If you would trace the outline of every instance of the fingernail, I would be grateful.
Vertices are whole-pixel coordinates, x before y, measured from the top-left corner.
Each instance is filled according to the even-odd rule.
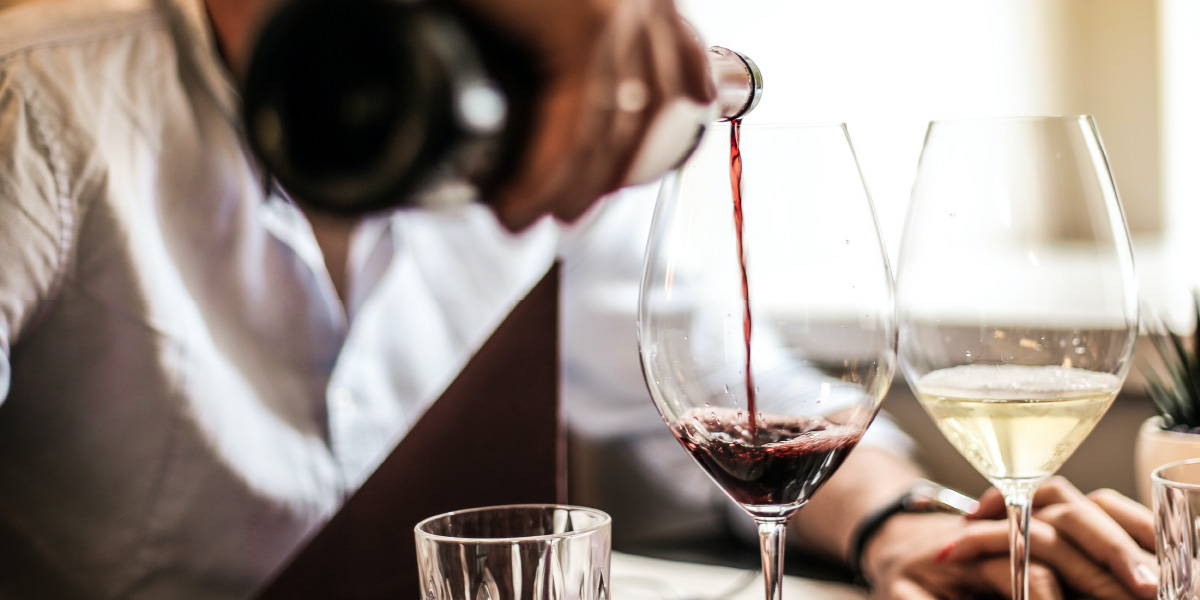
[[[1145,564],[1137,564],[1134,568],[1134,575],[1136,580],[1141,584],[1149,586],[1158,586],[1158,577],[1150,567]]]
[[[935,557],[935,562],[940,563],[945,562],[955,547],[955,543],[951,542],[939,550],[939,551]]]

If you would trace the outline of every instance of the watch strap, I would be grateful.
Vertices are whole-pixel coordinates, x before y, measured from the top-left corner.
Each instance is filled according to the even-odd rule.
[[[900,512],[905,512],[911,502],[911,491],[906,491],[894,500],[873,511],[857,525],[852,539],[851,550],[848,562],[857,583],[867,586],[870,586],[862,567],[862,560],[867,543],[871,540],[889,518]]]
[[[863,519],[857,527],[852,538],[851,551],[848,561],[857,582],[864,585],[869,585],[862,568],[862,560],[866,546],[888,519],[900,512],[932,512],[939,511],[962,514],[974,513],[978,506],[977,501],[959,492],[932,481],[918,478],[909,489],[894,500],[880,507]]]

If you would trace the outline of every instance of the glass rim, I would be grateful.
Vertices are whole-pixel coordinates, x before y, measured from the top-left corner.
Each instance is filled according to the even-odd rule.
[[[576,505],[547,503],[493,505],[455,510],[430,516],[417,523],[413,529],[415,534],[429,540],[446,543],[475,544],[509,544],[533,541],[545,541],[557,539],[569,539],[593,535],[602,528],[611,525],[611,516],[605,512],[594,508]],[[449,536],[429,532],[423,528],[435,521],[466,514],[490,511],[498,511],[507,509],[557,509],[586,512],[600,517],[600,521],[586,528],[563,533],[491,538]]]
[[[1167,478],[1162,474],[1165,470],[1177,467],[1196,465],[1200,465],[1200,458],[1192,458],[1172,462],[1164,464],[1152,470],[1151,475],[1152,484],[1161,485],[1190,490],[1200,490],[1200,483],[1188,483],[1175,481]]]
[[[939,119],[931,119],[928,125],[961,123],[966,124],[1011,121],[1046,122],[1063,122],[1078,121],[1093,122],[1095,117],[1091,114],[1081,113],[1076,114],[1034,115],[1016,115],[982,116],[954,117]]]

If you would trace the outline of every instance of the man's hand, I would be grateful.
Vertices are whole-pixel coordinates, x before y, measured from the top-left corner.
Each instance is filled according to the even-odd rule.
[[[1103,491],[1086,497],[1064,480],[1056,478],[1044,485],[1035,499],[1037,510],[1030,528],[1032,557],[1029,575],[1031,598],[1063,598],[1065,589],[1093,598],[1154,598],[1158,581],[1153,555],[1145,551],[1154,544],[1149,511],[1115,492]],[[867,547],[862,564],[879,597],[904,599],[973,598],[988,595],[1009,596],[1008,527],[1002,498],[993,489],[982,497],[980,510],[967,519],[946,514],[901,514],[889,520]]]
[[[501,221],[510,229],[520,229],[548,212],[568,221],[580,216],[597,198],[619,187],[653,119],[666,102],[684,95],[705,103],[714,95],[702,49],[670,0],[459,0],[463,4],[531,48],[541,61],[538,67],[547,79],[536,109],[537,121],[519,171],[492,202]]]

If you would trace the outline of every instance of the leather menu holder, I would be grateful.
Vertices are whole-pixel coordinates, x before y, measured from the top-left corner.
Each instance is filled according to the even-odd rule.
[[[363,485],[258,594],[262,600],[309,598],[367,599],[417,599],[419,595],[413,526],[428,516],[457,509],[498,504],[565,501],[565,453],[558,403],[558,269],[557,264],[524,298],[470,361],[463,371]]]

